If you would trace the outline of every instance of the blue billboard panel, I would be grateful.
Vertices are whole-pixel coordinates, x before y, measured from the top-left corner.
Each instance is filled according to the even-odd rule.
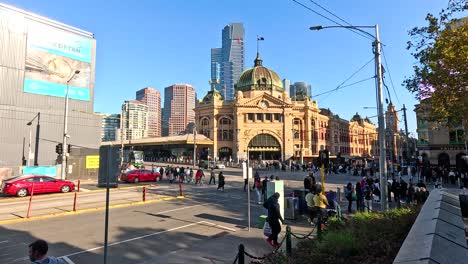
[[[24,92],[39,94],[60,97],[66,97],[66,85],[36,80],[25,78],[24,85]],[[86,101],[90,101],[90,93],[89,89],[85,88],[77,87],[73,86],[69,86],[69,98],[79,100]]]
[[[25,67],[24,92],[52,96],[65,97],[66,85],[69,80],[70,99],[89,101],[91,92],[89,89],[91,77],[91,72],[92,50],[93,43],[91,39],[47,25],[42,24],[31,20],[28,24],[27,54]],[[79,74],[73,75],[78,70]]]
[[[28,24],[28,48],[40,50],[49,53],[89,63],[91,63],[92,47],[92,41],[90,39],[58,29],[36,22],[32,22]]]
[[[22,173],[24,175],[44,175],[53,177],[57,176],[57,171],[56,166],[26,166],[28,167],[24,167]]]

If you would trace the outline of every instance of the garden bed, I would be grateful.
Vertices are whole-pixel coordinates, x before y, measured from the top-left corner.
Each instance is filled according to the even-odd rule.
[[[419,212],[419,207],[394,209],[384,213],[358,213],[350,219],[345,221],[339,221],[335,220],[331,221],[324,232],[321,240],[316,239],[303,241],[299,243],[293,251],[292,257],[286,258],[284,251],[268,256],[269,261],[265,262],[277,264],[283,263],[287,264],[324,263],[342,264],[359,263],[368,264],[385,263],[392,263],[411,228]]]

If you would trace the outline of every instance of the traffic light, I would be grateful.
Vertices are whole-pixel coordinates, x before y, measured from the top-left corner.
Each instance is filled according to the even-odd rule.
[[[67,148],[68,148],[67,153],[71,153],[71,145],[69,144],[68,143]]]
[[[63,154],[63,147],[62,143],[58,143],[56,146],[56,153],[59,154]]]

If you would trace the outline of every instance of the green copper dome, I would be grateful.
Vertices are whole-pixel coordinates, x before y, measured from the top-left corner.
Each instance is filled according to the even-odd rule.
[[[273,90],[283,92],[283,85],[281,80],[279,76],[273,71],[263,66],[262,65],[262,60],[257,52],[257,56],[254,62],[254,67],[247,70],[242,73],[235,87],[236,90],[244,91],[259,90]]]

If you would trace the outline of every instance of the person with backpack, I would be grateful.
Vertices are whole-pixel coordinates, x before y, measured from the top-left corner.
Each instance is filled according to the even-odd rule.
[[[267,238],[267,242],[272,246],[277,247],[281,244],[278,243],[278,236],[281,231],[281,227],[280,220],[284,225],[284,220],[281,215],[280,212],[280,206],[278,202],[279,197],[280,199],[280,193],[276,192],[264,203],[264,207],[268,210],[268,215],[267,220],[270,226],[272,231],[271,235]]]
[[[202,169],[198,169],[196,174],[195,175],[195,185],[200,184],[201,184],[201,180],[204,175],[203,171]]]

